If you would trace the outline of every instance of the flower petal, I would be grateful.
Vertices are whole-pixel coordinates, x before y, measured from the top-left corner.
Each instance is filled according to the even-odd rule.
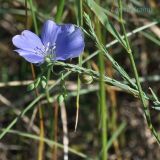
[[[18,50],[14,50],[19,53],[20,57],[21,56],[26,60],[31,63],[43,63],[44,61],[44,57],[41,56],[36,54],[33,52],[20,49],[16,49]]]
[[[56,60],[65,60],[69,58],[72,58],[77,57],[83,52],[85,44],[84,43],[84,37],[82,32],[80,28],[75,27],[74,25],[68,24],[66,25],[62,25],[61,33],[59,34],[58,34],[56,42],[56,52],[55,50],[56,56]]]
[[[61,29],[62,34],[64,32],[65,32],[69,34],[75,31],[76,27],[75,29],[75,25],[71,24],[66,24],[64,25],[59,25],[59,26]]]
[[[30,51],[34,52],[36,47],[43,49],[44,47],[40,39],[37,35],[30,31],[26,30],[25,30],[20,34],[22,35],[17,35],[12,38],[12,41],[14,45],[18,48],[23,50]]]
[[[54,22],[50,20],[47,20],[44,24],[42,28],[41,35],[42,43],[46,46],[48,43],[53,44],[54,44],[57,37],[58,31],[60,29],[58,25]]]

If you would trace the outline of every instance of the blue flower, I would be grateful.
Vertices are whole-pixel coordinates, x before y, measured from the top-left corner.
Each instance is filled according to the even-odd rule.
[[[28,30],[25,30],[19,35],[14,36],[12,40],[13,44],[19,49],[14,50],[21,56],[29,62],[34,63],[40,63],[40,64],[44,63],[45,59],[49,58],[54,61],[55,60],[62,60],[62,61],[67,59],[77,57],[83,52],[84,48],[84,38],[81,29],[72,24],[59,25],[54,22],[50,20],[47,20],[44,24],[42,28],[41,35],[40,37]]]

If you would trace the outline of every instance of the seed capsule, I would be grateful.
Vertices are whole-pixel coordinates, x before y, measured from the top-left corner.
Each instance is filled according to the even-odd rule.
[[[83,73],[80,77],[81,82],[85,84],[90,84],[94,81],[93,80],[92,76],[84,74]]]

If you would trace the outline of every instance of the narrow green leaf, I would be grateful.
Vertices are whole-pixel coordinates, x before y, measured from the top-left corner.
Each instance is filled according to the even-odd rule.
[[[121,36],[116,30],[112,24],[109,20],[107,14],[105,12],[104,8],[103,8],[97,4],[94,0],[86,0],[86,2],[89,8],[92,10],[99,20],[108,31],[109,32],[115,37],[113,38],[116,38],[121,44],[123,46],[126,48],[126,43],[122,38]]]
[[[38,77],[35,82],[34,84],[35,88],[37,88],[41,80],[41,77]]]
[[[32,83],[27,86],[27,91],[32,91],[35,87],[34,83]]]

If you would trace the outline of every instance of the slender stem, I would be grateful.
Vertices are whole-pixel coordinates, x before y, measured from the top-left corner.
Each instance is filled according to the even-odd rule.
[[[64,8],[65,0],[60,0],[57,8],[57,13],[55,19],[55,20],[57,23],[61,22],[63,10]]]
[[[20,131],[14,130],[9,130],[8,132],[11,134],[17,135],[23,137],[29,138],[29,139],[33,140],[37,141],[35,140],[40,140],[40,137],[36,135],[35,135],[32,133],[28,134],[30,133],[25,133]],[[76,156],[80,156],[76,159],[94,160],[96,159],[94,159],[89,157],[85,154],[79,151],[78,151],[75,149],[69,147],[68,149],[70,153]],[[60,143],[58,143],[49,139],[44,137],[42,140],[50,147],[54,146],[58,146],[56,147],[62,149],[64,148],[64,145]],[[0,129],[0,131],[4,131],[6,129]],[[110,143],[110,145],[109,148],[111,145]]]
[[[107,110],[106,97],[105,84],[103,80],[103,76],[105,75],[105,68],[104,57],[102,52],[99,52],[98,56],[99,68],[100,75],[99,84],[99,89],[100,89],[99,93],[100,97],[99,101],[101,114],[100,117],[101,115],[101,133],[102,139],[101,137],[102,145],[102,160],[107,160],[108,158],[108,154],[106,150],[107,142]],[[97,20],[96,24],[97,34],[97,38],[98,38],[100,43],[102,43],[103,40],[102,39],[101,27],[99,21]],[[99,0],[98,1],[99,3]]]
[[[160,144],[160,138],[158,134],[153,126],[151,121],[150,112],[145,99],[144,96],[142,88],[140,82],[138,73],[134,59],[134,58],[129,42],[129,40],[128,40],[125,28],[123,21],[123,17],[122,2],[121,0],[118,0],[119,10],[119,16],[123,32],[124,36],[125,34],[125,39],[127,46],[127,51],[131,64],[133,71],[136,81],[138,89],[141,102],[142,102],[144,114],[147,121],[147,124],[152,133],[155,137],[158,143]]]
[[[35,33],[38,34],[38,27],[36,19],[35,10],[34,9],[32,0],[29,0],[31,11],[32,16],[34,24]]]
[[[24,116],[32,107],[33,109],[33,106],[37,103],[43,98],[45,97],[45,94],[41,94],[33,100],[24,110],[22,110],[20,114],[15,118],[13,120],[3,131],[4,132],[0,133],[0,140],[6,135],[17,122],[20,118]],[[49,91],[51,92],[52,89],[61,82],[61,79],[58,79],[55,83],[48,88]],[[65,78],[71,74],[71,72],[69,71],[64,75],[64,79]],[[38,138],[43,141],[43,137],[42,140],[40,136],[40,138]]]
[[[77,7],[78,11],[77,15],[78,21],[77,22],[79,26],[83,26],[83,0],[76,0]]]
[[[51,101],[50,98],[51,100],[50,95],[48,89],[48,83],[50,79],[51,71],[50,67],[49,69],[48,67],[47,74],[47,82],[45,92],[46,90],[46,95],[48,103],[49,105],[51,102]]]
[[[17,122],[20,118],[24,116],[32,107],[33,109],[33,107],[37,102],[38,104],[38,101],[42,100],[40,99],[44,97],[44,94],[42,94],[40,95],[35,99],[23,110],[21,112],[19,115],[20,116],[15,117],[12,121],[5,129],[0,135],[0,140],[6,135]]]
[[[53,65],[64,67],[64,69],[71,71],[73,73],[85,74],[91,76],[92,76],[92,78],[99,81],[100,79],[100,74],[97,72],[90,69],[84,68],[85,67],[80,67],[76,65],[66,63],[62,62],[56,61]],[[118,81],[112,78],[108,77],[104,75],[103,76],[103,81],[107,84],[113,86],[115,86],[125,91],[134,95],[134,97],[139,97],[139,94],[137,90],[133,88],[132,88],[128,85]],[[145,97],[146,100],[149,100],[149,97],[143,93]]]
[[[43,113],[40,103],[38,103],[39,118],[40,120],[39,119],[40,127],[40,139],[38,151],[38,160],[43,160],[44,144],[43,140],[42,140],[44,137],[44,126],[43,117]],[[36,19],[35,12],[33,8],[33,4],[32,0],[29,0],[31,11],[33,19],[35,31],[38,36],[38,28]],[[31,63],[31,66],[33,78],[35,81],[36,77],[34,67]],[[39,92],[37,88],[36,87],[35,92],[37,97],[39,96]]]
[[[107,160],[107,153],[105,149],[107,145],[107,111],[106,106],[107,108],[106,101],[105,86],[105,84],[103,80],[103,76],[105,73],[104,67],[104,63],[103,54],[101,53],[100,52],[98,58],[99,64],[100,78],[99,82],[100,92],[100,100],[101,116],[101,122],[102,134],[101,132],[102,136],[102,160]]]
[[[77,107],[76,114],[76,119],[75,126],[75,130],[76,132],[78,122],[79,112],[79,102],[80,94],[79,94],[81,86],[81,83],[79,75],[78,74],[77,89],[76,106],[76,109]],[[83,26],[83,1],[81,0],[76,0],[78,12],[78,24],[79,26]],[[81,68],[82,64],[82,55],[80,55],[78,59],[79,65]]]
[[[91,21],[90,17],[86,14],[84,14],[88,25],[90,29],[90,34],[92,35],[98,46],[98,47],[100,50],[104,55],[112,64],[114,69],[116,69],[121,76],[132,86],[135,88],[137,88],[136,84],[132,82],[131,78],[130,78],[123,68],[116,62],[118,61],[115,61],[109,53],[108,51],[99,40],[94,30],[94,28]]]

